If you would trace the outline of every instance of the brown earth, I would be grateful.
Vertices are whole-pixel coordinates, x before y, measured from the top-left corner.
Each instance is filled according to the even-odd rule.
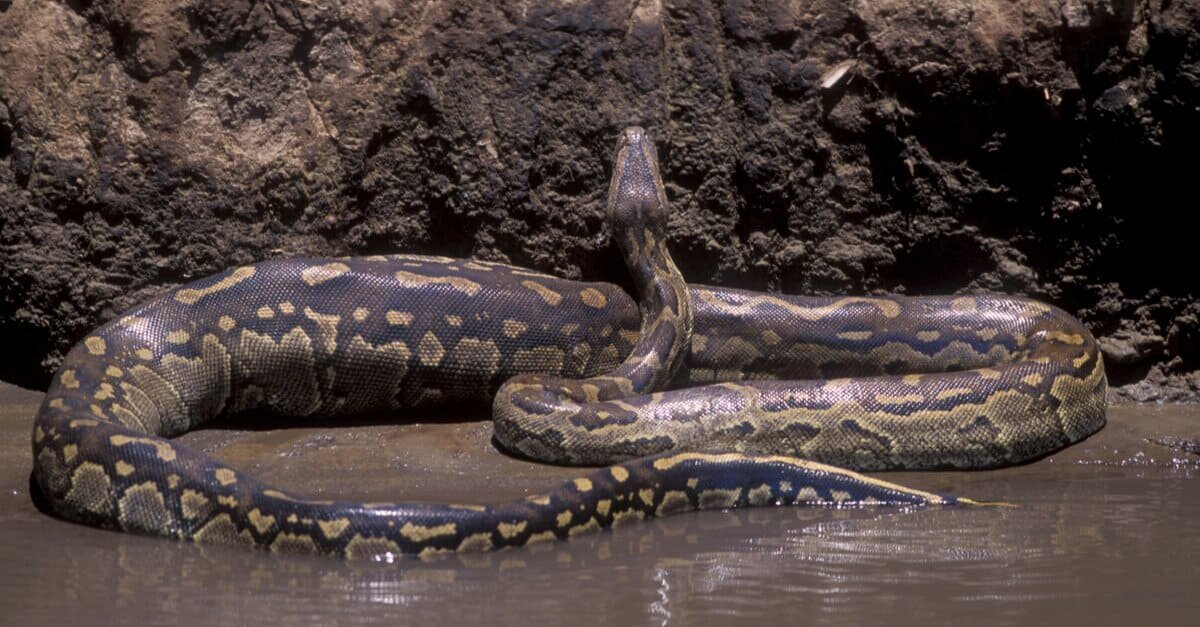
[[[572,277],[625,281],[605,232],[602,211],[614,137],[625,124],[644,124],[657,140],[675,213],[670,234],[680,267],[692,281],[794,292],[907,293],[1000,291],[1033,295],[1077,313],[1101,340],[1118,393],[1137,400],[1200,397],[1200,305],[1186,214],[1200,141],[1200,1],[1158,0],[879,1],[577,2],[204,2],[197,0],[103,2],[0,0],[0,343],[8,348],[0,379],[41,388],[69,345],[98,323],[168,287],[238,264],[269,257],[411,251],[506,261]]]

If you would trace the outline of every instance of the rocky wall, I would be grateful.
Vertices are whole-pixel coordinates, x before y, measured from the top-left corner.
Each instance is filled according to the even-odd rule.
[[[238,264],[271,257],[411,251],[505,261],[571,277],[626,282],[602,221],[612,147],[622,126],[641,123],[656,137],[674,210],[670,236],[680,268],[691,281],[791,292],[912,294],[995,291],[1028,294],[1074,311],[1100,337],[1117,395],[1140,400],[1200,397],[1200,282],[1195,278],[1194,190],[1200,131],[1200,1],[980,0],[561,2],[126,0],[109,2],[0,0],[0,347],[0,379],[42,387],[68,347],[94,326],[171,286]]]

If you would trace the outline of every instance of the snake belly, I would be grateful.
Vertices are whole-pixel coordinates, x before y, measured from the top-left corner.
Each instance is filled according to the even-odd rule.
[[[492,549],[549,540],[679,511],[775,504],[826,503],[952,503],[952,498],[909,489],[843,469],[986,467],[1026,461],[1078,440],[1103,426],[1105,378],[1097,343],[1078,321],[1052,306],[1011,297],[827,298],[788,296],[683,284],[662,240],[666,203],[651,143],[639,129],[629,129],[619,145],[608,209],[614,234],[634,274],[638,302],[612,284],[576,282],[502,264],[408,255],[270,261],[241,267],[175,289],[107,323],[71,349],[48,391],[33,428],[34,481],[51,513],[84,524],[205,543],[348,556]],[[170,439],[218,416],[254,411],[291,416],[343,416],[401,408],[484,405],[492,401],[498,442],[541,461],[575,464],[613,464],[535,496],[493,506],[315,501],[274,488]]]

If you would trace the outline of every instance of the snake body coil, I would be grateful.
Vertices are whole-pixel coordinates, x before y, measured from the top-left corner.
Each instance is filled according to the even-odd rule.
[[[80,523],[201,542],[350,556],[490,549],[550,539],[678,511],[768,504],[869,502],[944,503],[954,500],[872,479],[827,464],[863,469],[985,467],[1028,461],[1087,436],[1104,425],[1105,374],[1095,340],[1077,321],[1059,309],[1029,300],[1009,297],[811,298],[684,284],[661,239],[667,206],[651,143],[639,129],[628,129],[619,147],[608,206],[612,229],[634,274],[641,306],[613,284],[575,282],[495,263],[401,255],[319,260],[290,259],[244,266],[173,290],[96,330],[68,354],[36,417],[33,433],[34,479],[52,513]],[[532,458],[568,464],[614,464],[540,495],[494,506],[311,501],[282,492],[169,439],[218,416],[254,410],[296,416],[343,415],[405,407],[482,403],[492,399],[497,441]]]

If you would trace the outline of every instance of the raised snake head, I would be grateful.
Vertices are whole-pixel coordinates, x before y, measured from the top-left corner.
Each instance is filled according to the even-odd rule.
[[[608,210],[610,225],[615,235],[631,227],[640,234],[646,227],[655,232],[662,232],[668,217],[668,204],[660,175],[656,152],[653,143],[641,127],[629,127],[624,130],[617,146],[614,171],[609,193]]]

